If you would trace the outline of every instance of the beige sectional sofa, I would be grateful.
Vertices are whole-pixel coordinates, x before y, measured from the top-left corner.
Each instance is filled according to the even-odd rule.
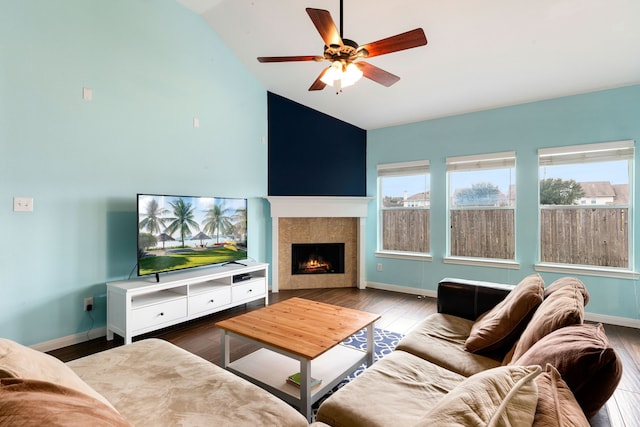
[[[614,350],[610,347],[602,325],[584,324],[584,305],[588,303],[589,295],[583,284],[575,278],[561,278],[547,287],[537,273],[524,279],[516,286],[447,278],[438,285],[438,313],[431,315],[402,339],[394,351],[377,362],[322,403],[317,414],[317,424],[340,427],[371,426],[589,426],[588,418],[597,413],[614,391],[620,379],[622,366]]]
[[[396,349],[333,394],[320,405],[314,426],[354,427],[359,426],[588,426],[588,418],[597,413],[614,391],[620,379],[622,367],[616,353],[609,345],[602,325],[584,324],[584,307],[590,296],[578,279],[562,278],[546,287],[538,274],[522,280],[517,286],[451,279],[442,280],[438,286],[438,313],[431,315],[402,339]],[[65,364],[53,357],[6,339],[0,339],[0,426],[64,425],[69,426],[308,426],[307,421],[298,411],[269,393],[205,360],[162,340],[148,339],[94,354]]]
[[[306,418],[289,405],[258,387],[203,359],[165,341],[157,339],[147,339],[94,354],[65,364],[53,357],[5,339],[0,339],[0,426],[155,426],[308,426]]]

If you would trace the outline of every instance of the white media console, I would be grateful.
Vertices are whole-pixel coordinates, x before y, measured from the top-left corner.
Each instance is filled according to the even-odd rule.
[[[123,337],[126,344],[130,344],[135,336],[227,309],[239,305],[264,298],[264,304],[268,305],[268,291],[267,286],[268,264],[264,263],[241,261],[243,265],[234,264],[162,274],[159,282],[152,276],[107,283],[107,339],[112,341],[114,333]]]

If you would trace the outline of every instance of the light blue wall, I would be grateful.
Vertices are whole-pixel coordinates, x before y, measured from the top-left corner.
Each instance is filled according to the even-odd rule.
[[[250,256],[264,262],[268,256],[270,219],[263,197],[267,192],[267,148],[262,139],[267,133],[266,90],[252,77],[200,17],[172,0],[22,0],[18,1],[0,0],[0,267],[0,335],[29,345],[79,333],[105,325],[105,281],[127,278],[135,263],[136,239],[135,194],[139,192],[240,197],[249,197]],[[34,213],[13,213],[13,196],[34,197]],[[81,308],[85,296],[96,296],[93,320]],[[93,89],[93,101],[81,100],[83,86]],[[200,118],[200,128],[193,129],[193,117]]]
[[[537,260],[537,185],[538,177],[537,148],[632,139],[640,142],[640,85],[550,100],[376,130],[368,132],[367,161],[367,186],[369,195],[376,196],[376,164],[426,159],[431,161],[431,199],[432,261],[426,262],[375,257],[377,220],[375,203],[371,203],[367,222],[366,281],[435,291],[437,282],[444,277],[455,277],[513,283],[534,272],[534,264]],[[519,270],[443,264],[446,248],[446,157],[508,151],[517,152],[517,177],[516,246],[517,260],[521,265]],[[634,319],[640,318],[639,281],[588,276],[578,276],[586,285],[592,297],[586,311],[596,314]],[[634,213],[636,254],[634,258],[636,269],[640,268],[640,216],[637,208]],[[562,274],[541,273],[547,285]],[[633,197],[640,201],[640,185],[635,185]],[[640,148],[636,147],[636,165],[640,165]],[[376,263],[383,263],[383,272],[376,271]]]

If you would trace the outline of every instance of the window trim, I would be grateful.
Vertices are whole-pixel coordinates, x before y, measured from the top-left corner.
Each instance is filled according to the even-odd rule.
[[[425,174],[429,175],[429,182],[431,181],[430,172],[430,160],[416,160],[414,161],[399,162],[379,164],[376,165],[377,173],[376,180],[377,178],[377,238],[375,255],[383,257],[414,260],[426,260],[430,261],[432,259],[431,252],[427,253],[391,250],[386,250],[382,249],[383,243],[382,217],[383,213],[382,205],[384,196],[382,194],[382,178],[389,177],[408,176],[412,175]],[[429,242],[429,248],[431,248],[431,242]],[[427,208],[422,208],[430,210],[430,206]]]
[[[540,272],[547,272],[571,275],[583,275],[615,278],[631,280],[635,280],[640,279],[640,273],[630,269],[601,267],[573,264],[568,264],[546,263],[539,262],[534,265],[534,270]]]
[[[509,269],[520,269],[520,264],[517,260],[482,258],[471,257],[451,256],[447,256],[442,259],[445,264],[466,265],[473,266],[502,268]]]
[[[470,206],[452,207],[451,181],[450,172],[463,172],[485,170],[493,170],[510,168],[514,168],[514,177],[516,177],[516,151],[509,151],[505,152],[489,153],[474,155],[446,157],[446,193],[447,197],[446,208],[446,226],[447,230],[445,255],[443,259],[443,263],[466,265],[512,268],[516,269],[520,267],[517,257],[517,237],[514,233],[514,259],[485,258],[464,256],[455,256],[451,255],[451,211],[455,210],[474,209],[489,209],[489,207],[477,206]],[[517,220],[517,203],[513,206],[501,206],[491,207],[491,209],[512,209],[514,213],[514,231],[517,230],[516,224]]]
[[[402,259],[406,260],[429,261],[434,260],[431,254],[412,252],[408,252],[385,250],[378,250],[374,253],[376,257],[381,258]]]
[[[627,207],[629,211],[628,216],[629,220],[627,233],[629,242],[628,255],[629,262],[627,268],[620,268],[600,266],[543,262],[541,258],[542,240],[542,232],[541,213],[542,209],[548,209],[549,205],[541,205],[538,199],[538,217],[538,259],[534,265],[535,271],[569,274],[579,274],[627,279],[635,279],[640,278],[640,273],[635,272],[635,266],[634,215],[634,192],[633,185],[635,150],[635,140],[622,140],[615,141],[544,148],[538,148],[538,196],[541,182],[540,169],[545,166],[571,165],[624,160],[628,161],[629,204],[614,205],[616,207]],[[575,208],[589,208],[591,204],[578,204]]]

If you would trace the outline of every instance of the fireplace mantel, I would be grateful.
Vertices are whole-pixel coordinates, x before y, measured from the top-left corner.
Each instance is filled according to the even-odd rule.
[[[341,217],[358,218],[357,267],[357,287],[363,290],[366,286],[364,262],[365,230],[365,223],[368,212],[369,203],[375,198],[371,197],[326,196],[267,196],[266,198],[271,206],[272,228],[272,292],[278,292],[279,238],[279,218],[337,218]]]
[[[364,218],[367,216],[368,206],[373,197],[312,196],[270,196],[265,198],[271,203],[271,218],[282,217],[353,217]]]

